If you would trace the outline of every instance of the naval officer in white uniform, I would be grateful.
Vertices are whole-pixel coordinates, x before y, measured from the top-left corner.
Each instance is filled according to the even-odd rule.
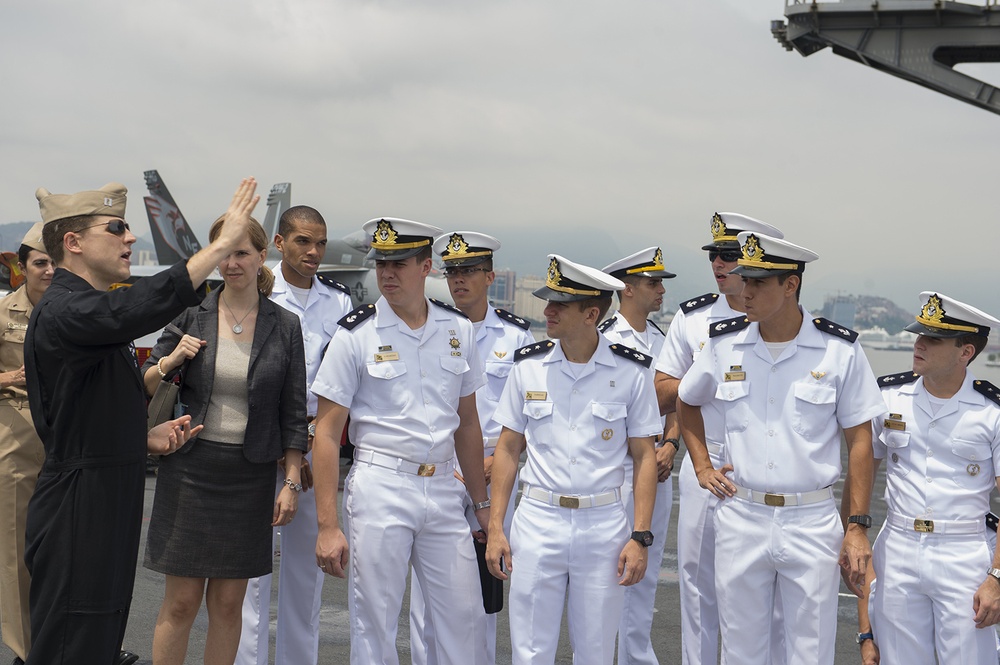
[[[650,528],[656,485],[656,465],[653,439],[662,430],[649,368],[653,359],[623,345],[609,344],[596,328],[610,307],[612,293],[625,287],[622,282],[604,273],[551,254],[546,284],[533,294],[549,302],[544,310],[549,341],[520,349],[493,419],[503,426],[493,463],[494,502],[491,510],[487,560],[491,573],[505,580],[510,570],[509,611],[513,661],[515,665],[554,663],[564,605],[568,602],[569,633],[576,665],[611,665],[615,654],[615,640],[626,587],[639,582],[647,570],[647,549],[654,541]],[[527,450],[527,461],[521,473],[522,497],[515,512],[509,544],[501,529],[522,450]],[[621,496],[625,456],[630,453],[634,460],[632,534]]]
[[[459,231],[441,234],[435,241],[432,250],[442,258],[450,293],[456,305],[472,322],[476,332],[476,343],[485,367],[486,384],[476,391],[477,409],[484,441],[484,470],[489,483],[494,452],[501,428],[492,418],[512,366],[515,351],[535,341],[527,321],[506,310],[494,307],[488,299],[489,287],[495,280],[494,265],[495,252],[502,246],[498,239],[482,233]],[[437,665],[433,626],[426,615],[426,606],[417,579],[414,575],[411,580],[410,622],[411,658],[414,665]],[[469,619],[485,624],[487,664],[494,665],[496,653],[496,620],[503,601],[502,584],[481,568],[484,599],[483,612]],[[504,533],[508,535],[514,507],[513,493],[504,522]],[[474,529],[478,528],[470,502],[466,501],[466,518]]]
[[[671,413],[669,431],[666,416],[661,416],[661,433],[655,439],[658,481],[650,530],[655,538],[648,551],[647,573],[640,582],[626,588],[618,641],[618,662],[622,664],[657,664],[658,660],[652,646],[651,635],[655,598],[672,505],[673,494],[670,476],[678,446],[679,430],[675,416]],[[665,268],[661,248],[649,247],[606,266],[601,270],[623,281],[625,288],[617,292],[620,308],[598,328],[609,341],[622,344],[654,359],[658,357],[665,338],[664,333],[647,317],[661,309],[664,292],[663,280],[677,276]],[[633,466],[631,456],[626,456],[624,469],[625,481],[622,487],[622,495],[627,516],[633,514],[632,482]],[[656,371],[650,366],[649,371],[652,377]]]
[[[745,316],[713,324],[709,342],[679,386],[681,427],[701,486],[723,500],[715,510],[716,584],[722,635],[723,661],[748,665],[768,663],[774,596],[781,595],[787,663],[833,664],[837,620],[838,558],[854,585],[862,580],[872,552],[862,521],[868,512],[872,477],[871,419],[884,410],[882,399],[855,333],[824,319],[812,317],[797,304],[805,265],[818,257],[814,252],[782,240],[745,232],[739,234],[743,255],[735,271],[743,277]],[[699,407],[714,401],[724,414],[726,465],[713,467],[705,442],[705,430]],[[845,533],[831,489],[841,474],[841,430],[849,449],[849,480],[852,484],[851,521]]]
[[[448,665],[479,665],[485,660],[485,639],[475,622],[457,620],[483,611],[478,566],[463,504],[466,491],[471,498],[479,526],[474,536],[484,540],[490,514],[483,469],[483,445],[474,392],[485,383],[472,323],[456,308],[425,298],[424,283],[432,267],[431,243],[440,228],[406,220],[382,218],[366,222],[381,296],[377,303],[359,308],[341,320],[312,388],[319,398],[314,450],[314,470],[319,528],[316,563],[329,574],[348,577],[352,665],[397,664],[396,632],[409,566],[418,577],[434,624],[439,662]],[[356,459],[343,487],[346,534],[340,530],[337,500],[339,442],[349,412]],[[464,471],[464,486],[454,475],[456,456]]]
[[[349,288],[333,280],[316,274],[324,258],[327,244],[326,221],[316,209],[302,205],[289,208],[281,215],[274,243],[281,257],[270,299],[300,317],[305,353],[307,389],[316,376],[325,350],[337,328],[337,321],[353,309]],[[281,553],[279,576],[275,662],[279,665],[315,665],[318,659],[319,617],[324,573],[314,565],[317,527],[315,495],[311,490],[311,452],[304,455],[301,467],[303,489],[298,498],[298,519],[280,527]],[[269,661],[271,575],[249,580],[243,607],[243,623],[236,665],[267,665]],[[318,398],[311,392],[307,392],[307,410],[310,436],[313,430]],[[284,483],[284,472],[280,468],[276,484],[279,491]]]
[[[718,293],[708,293],[682,301],[672,320],[655,365],[657,393],[662,413],[675,411],[678,384],[708,342],[710,324],[734,318],[743,311],[742,277],[732,273],[742,255],[737,235],[743,230],[783,239],[783,233],[772,225],[738,213],[714,213],[710,226],[712,241],[701,248],[707,252]],[[719,500],[699,486],[690,455],[685,455],[678,475],[679,507],[677,522],[677,549],[681,613],[681,633],[682,665],[715,665],[718,660],[719,619],[715,588],[715,548],[714,511]],[[710,402],[702,407],[709,457],[715,469],[723,467],[724,419],[721,411]],[[784,661],[783,637],[777,632],[771,639],[771,665],[781,665]],[[780,612],[780,601],[776,600],[776,612]]]
[[[967,368],[987,344],[990,329],[1000,326],[1000,321],[976,308],[936,292],[922,292],[920,313],[906,329],[919,335],[914,344],[912,371],[879,378],[887,410],[874,421],[876,465],[886,459],[887,518],[874,546],[873,563],[879,591],[870,599],[869,612],[872,631],[859,634],[863,649],[877,648],[884,663],[960,663],[964,665],[993,665],[998,661],[995,626],[1000,620],[1000,555],[988,537],[985,516],[989,509],[990,495],[1000,482],[1000,389],[986,381],[978,380]]]

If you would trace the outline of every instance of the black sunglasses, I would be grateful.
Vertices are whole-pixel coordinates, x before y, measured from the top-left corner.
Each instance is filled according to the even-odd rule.
[[[734,250],[709,250],[708,254],[710,262],[714,262],[717,258],[721,258],[724,262],[735,262],[742,258],[742,252],[739,250],[732,249]]]
[[[129,225],[123,220],[118,219],[96,224],[86,227],[87,229],[105,225],[107,226],[107,231],[112,234],[118,236],[123,236],[125,232],[130,230]]]
[[[477,272],[490,272],[490,270],[483,268],[477,268],[451,267],[444,270],[446,277],[463,276],[470,276]]]

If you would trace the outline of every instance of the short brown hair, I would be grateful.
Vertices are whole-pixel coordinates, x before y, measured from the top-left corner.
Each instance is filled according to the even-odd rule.
[[[612,300],[611,296],[606,296],[602,297],[593,297],[581,300],[575,301],[581,312],[589,308],[594,307],[599,309],[597,320],[599,322],[603,321],[612,304]]]
[[[972,357],[967,365],[971,363],[985,348],[989,338],[974,333],[970,333],[954,338],[957,347],[961,347],[968,344],[973,346],[975,350]]]
[[[262,251],[266,249],[269,243],[263,228],[257,220],[251,217],[248,232],[250,242],[257,251]],[[257,287],[260,292],[269,297],[273,288],[274,276],[271,270],[266,266],[262,266],[257,278]],[[211,226],[209,234],[209,243],[214,242],[219,236],[225,219],[224,215],[216,219]]]
[[[66,233],[79,233],[90,225],[93,221],[93,216],[86,215],[65,218],[48,223],[43,226],[43,242],[49,255],[55,264],[61,264],[64,258],[63,240]]]

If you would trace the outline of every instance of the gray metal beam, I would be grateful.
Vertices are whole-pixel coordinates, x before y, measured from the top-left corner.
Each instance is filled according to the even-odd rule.
[[[978,5],[940,0],[842,0],[838,2],[820,2],[816,0],[786,0],[785,13],[787,24],[782,20],[772,21],[771,32],[782,46],[808,56],[829,46],[834,53],[993,112],[1000,114],[1000,89],[953,69],[956,64],[968,62],[1000,62],[1000,7],[995,0],[986,0]]]

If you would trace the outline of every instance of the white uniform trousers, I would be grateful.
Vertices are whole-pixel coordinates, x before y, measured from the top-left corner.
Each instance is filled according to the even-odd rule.
[[[618,665],[655,665],[659,663],[652,646],[651,635],[656,593],[673,502],[673,476],[662,483],[657,483],[655,501],[650,530],[654,536],[653,544],[648,550],[647,569],[644,578],[636,584],[625,588],[623,610],[619,628],[618,647]],[[628,456],[625,461],[625,482],[622,487],[622,499],[631,532],[634,513],[634,499],[632,490],[633,466],[632,457]]]
[[[779,596],[782,607],[797,608],[785,616],[779,629],[784,635],[786,656],[783,662],[833,665],[836,638],[839,580],[838,558],[844,532],[834,499],[799,507],[769,507],[733,497],[720,502],[715,511],[716,555],[716,588],[722,637],[722,663],[734,665],[769,665],[775,600]]]
[[[298,494],[298,508],[294,521],[280,528],[281,558],[280,556],[275,665],[316,665],[318,658],[320,609],[325,576],[316,564],[315,550],[318,528],[314,490]],[[270,606],[272,574],[249,580],[243,607],[243,623],[240,644],[235,665],[269,665]],[[284,474],[280,470],[275,490],[279,493],[283,486]],[[311,462],[311,452],[307,457]]]
[[[882,662],[915,665],[939,663],[960,663],[964,665],[995,665],[997,658],[996,632],[993,627],[977,629],[973,620],[973,597],[985,577],[993,557],[985,531],[977,534],[953,535],[917,532],[886,524],[877,538],[873,550],[877,589],[869,604],[872,625]]]
[[[436,644],[434,631],[417,577],[411,575],[410,600],[410,615],[411,665],[437,665],[440,661],[436,654]],[[496,637],[497,613],[486,614],[484,610],[472,620],[482,623],[482,629],[485,633],[486,643],[485,661],[487,665],[496,665]],[[504,533],[509,538],[511,521],[513,516],[518,483],[516,474],[504,521]],[[480,529],[470,497],[466,494],[464,501],[466,518],[471,530]],[[493,492],[490,484],[487,488],[489,496]]]
[[[685,454],[678,476],[679,504],[677,545],[681,614],[681,635],[682,665],[715,665],[718,661],[719,618],[715,584],[715,539],[714,512],[720,500],[699,485],[690,456]],[[784,637],[781,628],[782,623],[780,597],[776,596],[771,641],[771,665],[785,664]],[[712,463],[717,469],[725,463],[713,456]]]
[[[478,569],[470,530],[463,511],[464,487],[449,471],[426,478],[355,461],[345,483],[344,498],[345,527],[350,549],[348,584],[348,599],[351,618],[351,665],[398,665],[396,643],[398,620],[410,564],[419,580],[435,630],[435,650],[442,665],[482,665],[483,658],[476,657],[476,645],[486,642],[477,622],[455,621],[457,617],[470,617],[483,612]]]
[[[619,586],[617,571],[618,558],[629,537],[628,522],[622,502],[594,508],[574,509],[551,506],[523,497],[514,515],[510,540],[513,568],[508,596],[513,665],[542,665],[554,663],[557,650],[564,605],[568,603],[567,610],[570,640],[576,665],[611,665],[615,655],[615,640],[624,598],[624,587]]]

